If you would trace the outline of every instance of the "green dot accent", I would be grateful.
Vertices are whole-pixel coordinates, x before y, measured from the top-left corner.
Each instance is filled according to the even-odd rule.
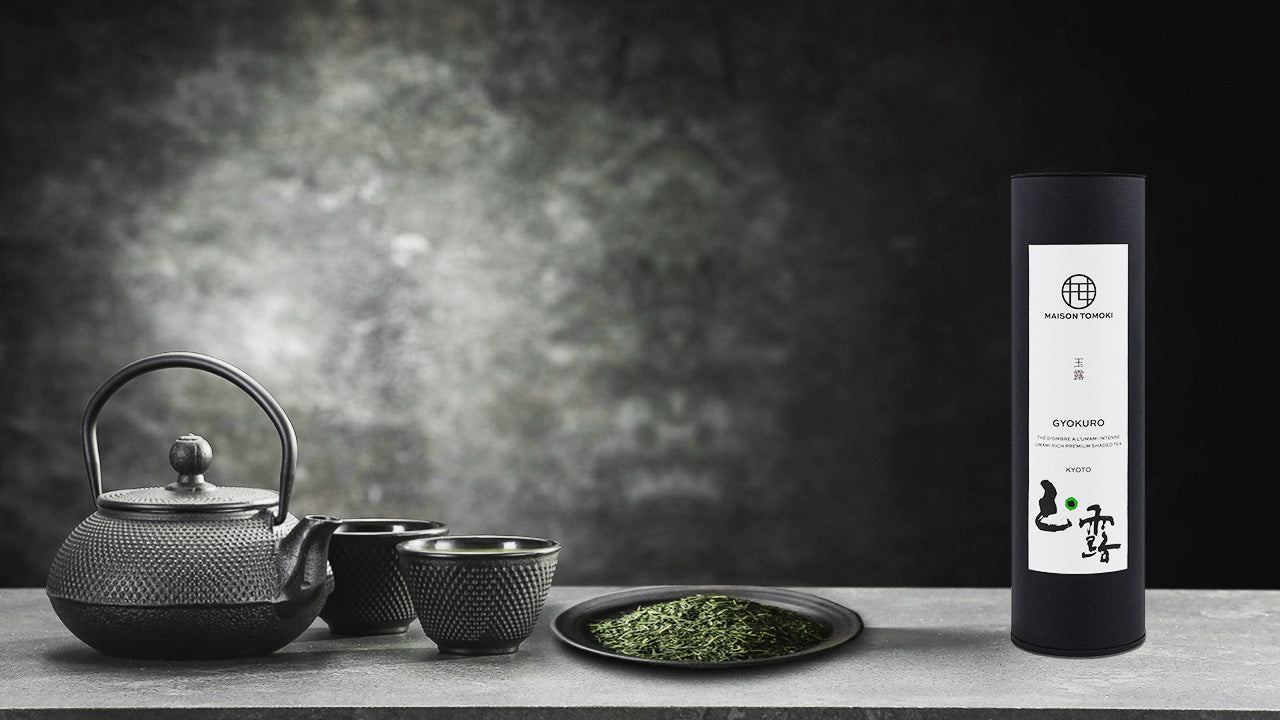
[[[1068,497],[1065,502],[1065,505],[1068,510],[1073,510],[1077,508],[1078,504],[1077,500],[1073,497]]]

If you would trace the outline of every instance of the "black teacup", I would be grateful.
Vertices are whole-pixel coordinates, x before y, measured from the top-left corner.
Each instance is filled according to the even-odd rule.
[[[449,529],[441,522],[416,520],[368,518],[345,520],[331,538],[328,558],[334,574],[335,588],[319,614],[333,633],[356,635],[392,634],[405,632],[416,617],[412,601],[398,564],[396,545],[407,540],[444,535]]]
[[[533,537],[475,535],[420,539],[401,543],[396,550],[424,632],[443,653],[482,655],[514,653],[534,629],[551,585],[561,546],[554,541]]]

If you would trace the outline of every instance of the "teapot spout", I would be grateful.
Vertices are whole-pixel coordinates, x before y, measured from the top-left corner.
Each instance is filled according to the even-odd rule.
[[[279,599],[284,602],[297,603],[307,601],[323,589],[328,575],[327,557],[330,539],[342,522],[339,518],[321,515],[308,515],[301,519],[293,529],[280,543],[277,561],[282,582]]]

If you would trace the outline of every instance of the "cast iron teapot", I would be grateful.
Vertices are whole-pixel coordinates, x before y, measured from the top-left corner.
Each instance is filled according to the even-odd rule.
[[[327,563],[328,543],[340,520],[313,514],[299,520],[287,511],[296,466],[297,446],[294,430],[283,410],[264,388],[238,368],[210,356],[174,351],[144,358],[120,369],[97,390],[86,408],[82,424],[85,462],[97,511],[78,526],[60,548],[49,573],[47,593],[60,620],[82,641],[105,654],[138,658],[195,659],[240,657],[269,653],[291,642],[313,622],[334,585]],[[271,419],[281,439],[282,456],[279,491],[217,486],[203,479],[213,457],[209,444],[197,435],[182,435],[170,450],[170,461],[179,479],[163,487],[134,488],[103,493],[96,430],[98,414],[109,398],[130,380],[153,370],[178,367],[203,370],[226,379],[251,396]]]

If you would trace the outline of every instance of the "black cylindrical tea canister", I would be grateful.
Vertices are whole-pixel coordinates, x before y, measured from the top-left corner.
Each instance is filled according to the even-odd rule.
[[[1137,647],[1145,639],[1144,511],[1144,377],[1145,177],[1137,175],[1089,173],[1034,173],[1011,177],[1012,267],[1012,642],[1026,650],[1055,655],[1104,655]]]

